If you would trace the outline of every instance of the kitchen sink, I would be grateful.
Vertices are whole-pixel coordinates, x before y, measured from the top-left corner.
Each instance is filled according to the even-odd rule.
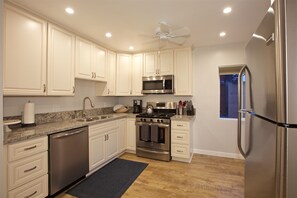
[[[112,115],[100,115],[102,116],[97,116],[82,118],[78,118],[77,121],[84,122],[89,122],[99,120],[108,119],[106,118],[111,118],[114,116]]]

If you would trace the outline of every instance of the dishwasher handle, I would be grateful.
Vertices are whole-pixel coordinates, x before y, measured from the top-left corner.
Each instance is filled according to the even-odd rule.
[[[53,139],[57,139],[66,137],[78,134],[87,131],[85,129],[81,129],[76,131],[63,132],[52,136]]]

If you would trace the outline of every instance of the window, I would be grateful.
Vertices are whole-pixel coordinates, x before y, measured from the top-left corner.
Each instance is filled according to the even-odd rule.
[[[238,114],[238,74],[241,68],[241,66],[224,66],[219,68],[220,86],[220,118],[237,118]],[[243,104],[245,104],[245,77],[243,74]]]

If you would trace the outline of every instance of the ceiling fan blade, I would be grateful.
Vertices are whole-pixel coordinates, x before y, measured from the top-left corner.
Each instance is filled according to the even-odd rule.
[[[165,22],[166,21],[161,21],[160,24],[160,31],[164,33],[169,33],[171,30],[171,25]]]
[[[175,29],[171,31],[169,35],[173,38],[174,37],[186,37],[190,36],[190,29],[187,27],[183,27],[181,28]]]
[[[173,38],[168,38],[168,41],[175,44],[179,45],[183,45],[185,43],[186,39],[185,37],[175,37]]]

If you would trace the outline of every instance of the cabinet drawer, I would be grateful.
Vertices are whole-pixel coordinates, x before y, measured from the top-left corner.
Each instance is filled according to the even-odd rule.
[[[9,162],[20,159],[26,157],[31,156],[38,153],[48,150],[48,141],[47,136],[41,138],[30,140],[17,143],[8,145],[8,160]]]
[[[8,192],[8,197],[11,198],[32,198],[34,197],[43,198],[48,196],[48,176],[47,174],[43,176],[30,182],[23,185],[13,190]]]
[[[171,125],[172,123],[172,129],[185,130],[189,130],[190,128],[190,123],[188,122],[176,121],[172,121]]]
[[[173,129],[171,136],[172,143],[176,143],[187,144],[188,146],[189,142],[189,134],[187,133],[181,133],[177,131],[174,131]]]
[[[173,157],[188,158],[190,157],[189,148],[189,146],[188,145],[184,145],[172,144],[172,155]]]
[[[47,152],[42,152],[44,153],[37,154],[33,156],[22,159],[8,164],[8,189],[11,190],[24,184],[40,177],[48,173],[48,157]]]

